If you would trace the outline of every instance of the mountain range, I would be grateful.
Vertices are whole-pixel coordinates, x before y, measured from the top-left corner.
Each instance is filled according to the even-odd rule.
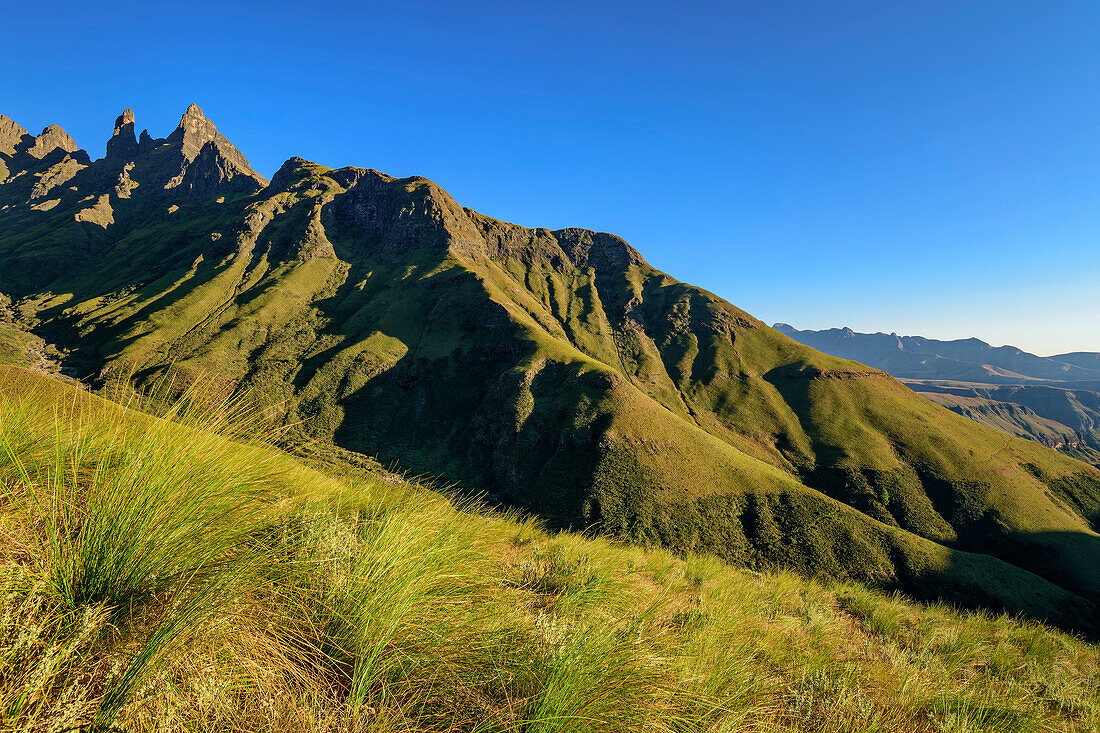
[[[806,345],[843,358],[857,360],[890,373],[922,395],[962,415],[1005,432],[1039,442],[1096,465],[1100,465],[1100,353],[1080,352],[1041,357],[1010,346],[994,347],[976,338],[948,341],[881,333],[857,333],[850,329],[798,330],[787,324],[777,323],[774,328]]]
[[[169,371],[247,393],[303,443],[336,446],[539,514],[554,526],[598,531],[675,550],[710,552],[732,563],[862,580],[922,597],[1021,613],[1082,630],[1095,631],[1100,591],[1100,470],[1036,443],[979,425],[917,394],[886,372],[803,345],[713,294],[657,270],[621,237],[582,229],[525,228],[464,208],[433,181],[354,167],[333,169],[296,157],[285,162],[269,182],[194,104],[166,138],[136,133],[131,110],[118,117],[104,155],[95,160],[56,124],[36,136],[0,115],[0,289],[9,299],[0,352],[31,361],[54,349],[63,371],[97,387],[119,375],[146,383]],[[1075,355],[1062,376],[1088,382],[1091,355]]]

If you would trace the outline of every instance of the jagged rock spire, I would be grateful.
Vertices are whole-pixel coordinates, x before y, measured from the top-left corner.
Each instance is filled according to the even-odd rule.
[[[154,149],[156,146],[165,141],[162,139],[154,139],[149,133],[147,129],[143,129],[139,136],[138,145],[139,154],[144,154]]]
[[[140,188],[138,198],[155,191],[171,191],[165,196],[172,197],[187,194],[181,201],[252,193],[266,186],[268,181],[252,170],[247,160],[216,128],[196,104],[188,107],[175,131],[168,138],[154,139],[146,130],[135,136],[135,112],[128,107],[115,119],[112,136],[106,143],[106,157],[96,163],[103,163],[75,181],[75,176],[93,163],[68,133],[56,124],[48,127],[35,137],[9,118],[0,115],[0,180],[6,181],[16,174],[29,172],[34,175],[21,178],[19,199],[31,202],[55,194],[63,183],[69,189],[77,190],[82,202],[89,195],[107,195],[113,193],[104,186],[113,186],[117,199],[130,199],[132,190]]]
[[[218,132],[214,123],[205,116],[202,109],[196,104],[192,103],[183,115],[178,126],[166,140],[167,144],[176,148],[183,157],[182,175],[172,178],[167,187],[174,188],[182,183],[193,191],[202,192],[210,191],[231,180],[238,179],[232,188],[241,190],[248,189],[255,190],[267,185],[267,180],[252,170],[248,160],[225,136]],[[190,170],[192,166],[196,166],[194,171]]]
[[[227,148],[241,158],[245,168],[249,167],[246,160],[226,138],[218,132],[214,123],[205,117],[201,108],[196,104],[192,103],[183,115],[177,128],[168,138],[169,142],[181,144],[184,156],[189,162],[196,157],[207,142],[213,141],[221,148]]]
[[[132,109],[128,108],[116,119],[112,137],[107,144],[107,158],[116,158],[132,159],[138,153],[138,144],[135,134],[135,117]]]

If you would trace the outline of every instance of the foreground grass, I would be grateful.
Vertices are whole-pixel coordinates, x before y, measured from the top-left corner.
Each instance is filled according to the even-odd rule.
[[[532,521],[462,509],[415,484],[360,475],[327,476],[264,444],[262,432],[225,403],[192,408],[184,401],[155,419],[20,370],[0,368],[0,588],[0,730],[571,731],[1088,731],[1100,728],[1100,654],[1095,647],[1041,625],[913,603],[854,585],[743,571],[704,557],[685,557],[568,534],[549,534]]]

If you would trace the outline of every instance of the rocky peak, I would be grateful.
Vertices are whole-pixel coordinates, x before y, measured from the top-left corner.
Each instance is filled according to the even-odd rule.
[[[207,142],[214,141],[219,147],[223,147],[239,156],[243,160],[245,159],[228,140],[218,132],[213,121],[207,119],[198,105],[192,103],[182,116],[179,124],[174,132],[169,136],[168,141],[182,146],[184,157],[189,161],[194,160]],[[248,161],[243,161],[246,168]]]
[[[30,155],[39,159],[45,158],[48,154],[59,148],[69,153],[77,152],[78,147],[74,139],[62,128],[58,125],[50,125],[43,130],[41,134],[34,138],[33,144],[26,152]]]
[[[138,144],[139,154],[143,154],[147,153],[156,147],[160,143],[165,141],[162,139],[153,139],[147,129],[143,129],[139,137]]]
[[[12,119],[4,115],[0,115],[0,153],[9,155],[13,155],[23,139],[28,136],[28,132]]]
[[[206,118],[199,107],[192,103],[183,115],[176,129],[168,138],[169,143],[181,145],[183,154],[187,161],[193,160],[199,153],[206,142],[222,137],[218,132],[214,123]]]
[[[107,157],[130,159],[137,155],[139,148],[135,133],[135,120],[133,110],[128,108],[115,120],[114,130],[111,138],[107,144]]]
[[[169,144],[177,146],[183,157],[186,165],[195,160],[206,145],[212,142],[224,165],[232,168],[235,175],[242,174],[252,178],[263,187],[268,182],[252,170],[245,156],[226,138],[216,128],[214,122],[206,118],[201,108],[193,102],[187,109],[175,131],[166,139]]]
[[[553,231],[553,235],[558,239],[559,245],[577,267],[595,267],[601,269],[621,270],[633,265],[644,265],[645,261],[637,251],[624,240],[616,235],[577,228]]]

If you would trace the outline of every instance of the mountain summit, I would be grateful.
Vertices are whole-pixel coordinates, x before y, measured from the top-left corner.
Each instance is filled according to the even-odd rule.
[[[101,380],[116,372],[148,380],[170,368],[247,390],[311,441],[366,454],[539,513],[558,526],[589,528],[683,551],[709,552],[739,564],[858,578],[923,596],[1023,613],[1092,630],[1100,597],[1100,470],[1038,445],[982,427],[920,397],[883,371],[827,355],[798,343],[716,296],[658,271],[620,237],[584,229],[527,229],[464,208],[439,186],[423,177],[398,178],[360,167],[332,169],[295,157],[267,182],[194,105],[165,140],[141,135],[133,155],[125,112],[115,127],[119,153],[96,161],[59,143],[42,160],[28,155],[25,134],[0,152],[7,174],[0,186],[0,288],[37,329],[68,350],[67,367]]]
[[[134,158],[139,152],[139,147],[134,128],[135,117],[132,109],[128,108],[115,120],[114,130],[111,138],[107,143],[107,157],[130,159]]]
[[[210,149],[212,153],[233,169],[235,174],[243,174],[255,177],[255,179],[265,185],[267,181],[254,172],[246,159],[232,143],[219,132],[213,122],[207,119],[198,105],[191,103],[181,118],[179,125],[167,139],[169,145],[178,146],[184,158],[190,162],[201,156],[204,150]]]
[[[151,219],[219,197],[252,194],[267,186],[267,180],[252,170],[246,158],[193,103],[182,116],[178,127],[166,138],[154,139],[144,130],[139,139],[134,136],[136,118],[132,109],[125,109],[115,121],[113,133],[106,146],[106,157],[93,161],[60,126],[51,125],[35,138],[12,120],[0,115],[0,207],[9,223],[30,227],[26,240],[35,242],[32,262],[7,263],[9,267],[45,268],[41,274],[56,273],[76,251],[88,254],[101,244],[114,240],[114,232],[128,231]],[[57,210],[48,227],[38,230],[41,214]]]

